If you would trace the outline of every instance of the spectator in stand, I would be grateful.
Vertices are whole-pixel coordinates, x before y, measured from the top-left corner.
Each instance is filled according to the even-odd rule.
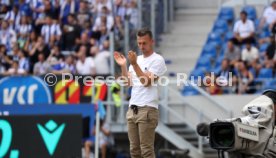
[[[7,51],[5,45],[0,45],[0,74],[4,73],[5,71],[9,69],[10,65],[10,60],[6,53],[7,53]]]
[[[257,48],[253,46],[252,45],[250,42],[248,43],[246,43],[246,45],[244,49],[242,51],[241,58],[244,62],[245,61],[251,65],[252,62],[257,62],[259,58],[259,52]]]
[[[59,45],[55,45],[51,50],[51,53],[47,59],[48,63],[49,62],[51,66],[50,72],[53,73],[62,73],[62,71],[65,67],[65,56],[63,54],[62,55],[60,50],[58,46]]]
[[[221,88],[221,87],[218,86],[216,82],[216,78],[215,75],[212,79],[212,74],[209,72],[208,72],[205,74],[206,80],[205,90],[210,94],[213,95],[222,94],[223,92]]]
[[[68,55],[66,58],[64,63],[60,63],[60,69],[52,70],[51,73],[57,74],[68,73],[72,74],[76,74],[76,68],[74,63],[74,59],[73,55]]]
[[[262,67],[262,66],[259,62],[259,50],[250,43],[247,43],[245,47],[242,51],[242,61],[245,61],[246,62],[248,67],[252,74],[256,77],[258,75],[259,71]]]
[[[32,74],[33,67],[36,62],[38,62],[38,54],[43,53],[45,56],[45,58],[49,58],[48,57],[50,53],[49,47],[45,44],[44,39],[43,37],[39,36],[36,43],[35,44],[32,49],[29,53],[30,61],[30,69]]]
[[[93,46],[98,46],[99,45],[97,39],[96,39],[92,37],[91,37],[90,41],[90,45]]]
[[[65,71],[72,74],[76,74],[77,70],[76,72],[75,59],[73,55],[68,55],[66,58],[65,66],[64,70],[67,70]]]
[[[57,44],[60,40],[61,36],[61,32],[59,24],[53,22],[52,18],[48,15],[46,16],[45,25],[43,25],[41,30],[41,34],[44,38],[45,43],[48,43],[51,48],[57,41]]]
[[[96,46],[92,46],[90,52],[93,57],[94,57],[94,61],[96,66],[96,75],[109,75],[110,73],[110,68],[109,64],[110,54],[111,54],[110,52],[105,50],[100,52],[98,47]]]
[[[25,52],[22,50],[20,50],[18,55],[19,57],[19,62],[18,60],[19,68],[19,69],[23,69],[26,73],[26,75],[29,71],[30,67],[29,60],[26,56],[27,56],[27,52]]]
[[[9,24],[10,28],[14,30],[16,27],[16,26],[20,24],[20,18],[21,16],[19,10],[19,4],[14,4],[11,11],[8,12],[5,17],[5,20],[9,22]]]
[[[27,16],[22,16],[20,20],[20,24],[16,26],[15,26],[16,28],[15,32],[16,30],[19,46],[20,48],[24,48],[24,46],[26,42],[28,39],[28,37],[32,30],[32,25],[29,23],[28,18]]]
[[[78,38],[80,38],[81,30],[81,26],[77,24],[77,22],[73,14],[69,14],[67,18],[68,24],[63,25],[63,35],[62,42],[63,48],[64,50],[68,50],[73,51],[75,48],[75,43],[76,43]]]
[[[230,61],[228,59],[224,59],[221,64],[221,69],[219,73],[217,75],[218,77],[223,78],[224,78],[227,83],[229,83],[226,85],[230,85],[230,83],[228,82],[230,82],[229,78],[230,80],[231,78],[232,82],[231,84],[235,84],[237,81],[236,73],[233,66],[230,65]]]
[[[103,45],[104,41],[109,40],[109,34],[107,29],[106,26],[101,26],[101,36],[99,40],[99,46],[101,50],[103,47]]]
[[[123,42],[124,36],[124,26],[122,22],[121,16],[116,16],[115,19],[114,29],[115,37],[116,41],[119,41]]]
[[[92,23],[93,21],[93,15],[92,15],[88,6],[88,2],[84,0],[81,0],[79,6],[79,10],[76,14],[76,16],[78,21],[78,25],[83,26],[84,26],[85,22],[89,22]]]
[[[82,32],[81,35],[80,39],[78,39],[76,43],[76,49],[74,50],[78,52],[81,46],[85,46],[87,51],[86,54],[87,57],[89,54],[89,50],[91,46],[89,36],[87,32]]]
[[[253,75],[248,69],[245,62],[241,61],[239,61],[238,66],[238,70],[237,74],[238,80],[238,86],[237,93],[239,94],[243,94],[248,93],[246,94],[251,94],[255,92],[254,81],[254,77]]]
[[[80,48],[78,54],[77,52],[78,60],[76,64],[77,73],[81,75],[95,75],[96,72],[95,67],[95,63],[92,57],[87,57],[86,54],[87,50],[86,46],[82,45]]]
[[[275,48],[276,50],[275,45],[275,40],[273,39],[274,37],[273,35],[270,39],[270,43],[266,50],[264,54],[265,59],[264,60],[264,67],[269,68],[274,68],[274,65],[276,65],[276,57]],[[274,41],[274,45],[273,43]]]
[[[83,32],[87,33],[90,38],[92,37],[93,31],[91,30],[92,26],[90,21],[86,21],[86,23],[85,21],[82,28],[82,32]]]
[[[33,31],[35,30],[31,31],[30,35],[29,35],[25,44],[24,45],[24,51],[29,52],[30,52],[35,45],[37,41],[37,36],[35,31]]]
[[[47,73],[48,73],[49,69],[49,65],[47,61],[45,59],[45,55],[42,53],[41,52],[38,56],[38,61],[39,62],[35,63],[33,73],[35,75],[43,75]]]
[[[109,40],[105,40],[102,45],[102,49],[101,47],[100,51],[110,51],[109,46]]]
[[[77,0],[64,0],[62,4],[61,2],[60,13],[60,18],[63,24],[67,24],[67,17],[70,13],[71,14],[77,13],[77,12],[79,8],[79,4]]]
[[[115,16],[119,16],[122,20],[124,20],[126,13],[126,9],[124,3],[123,5],[123,0],[115,0],[114,13]]]
[[[110,130],[110,126],[109,124],[104,121],[106,120],[101,119],[100,122],[99,140],[100,151],[101,153],[101,158],[107,158],[107,148],[113,145],[114,145],[114,138],[113,138]],[[85,158],[90,158],[90,154],[91,148],[93,144],[92,140],[87,140],[85,143]],[[94,128],[92,132],[93,136],[94,134],[95,136],[96,132],[95,128]],[[96,127],[95,125],[93,126]]]
[[[126,13],[129,18],[130,23],[133,29],[138,29],[138,15],[139,11],[137,7],[137,4],[135,0],[131,0],[131,1],[128,5],[128,7]]]
[[[39,14],[44,12],[44,5],[42,0],[29,0],[29,4],[32,12],[32,19],[35,19],[39,17],[40,16]]]
[[[37,34],[40,34],[41,28],[44,23],[45,19],[45,4],[44,6],[43,0],[32,0],[32,2],[30,2],[31,8],[31,9],[33,13],[32,15],[34,20],[35,20],[35,30]]]
[[[8,2],[7,1],[8,4],[6,4],[6,3],[2,1],[1,3],[0,1],[0,19],[4,19],[6,15],[6,14],[8,11],[9,5],[9,0],[7,0]]]
[[[12,67],[8,69],[8,71],[3,73],[3,75],[24,75],[28,73],[24,70],[25,69],[19,68],[18,61],[13,61],[12,63]]]
[[[114,24],[114,20],[112,15],[110,13],[107,7],[105,6],[102,7],[102,11],[99,17],[98,15],[95,21],[95,24],[93,28],[93,31],[99,31],[101,27],[101,26],[105,25],[107,27],[108,31],[110,31]]]
[[[262,28],[266,25],[268,25],[271,30],[273,28],[271,27],[275,24],[276,20],[276,1],[273,1],[271,4],[271,6],[267,7],[264,12],[259,27]]]
[[[230,61],[230,65],[234,65],[233,66],[239,61],[241,57],[241,53],[239,47],[236,47],[233,43],[232,41],[228,41],[226,51],[225,49],[224,59],[226,59]]]
[[[0,44],[6,45],[5,46],[7,49],[9,55],[10,53],[10,52],[14,44],[16,43],[17,39],[16,34],[14,30],[9,28],[9,24],[8,21],[4,20],[5,21],[2,21],[0,32]]]
[[[4,64],[3,66],[1,60],[0,63],[0,75],[6,72],[5,68]]]
[[[52,4],[50,0],[44,0],[44,7],[45,7],[44,11],[45,15],[48,15],[54,19],[58,19],[59,17],[59,10],[58,6],[59,8],[59,3],[56,1],[51,1],[56,3],[54,4]]]
[[[64,59],[65,58],[63,54],[61,54],[61,52],[58,46],[59,45],[55,45],[51,50],[51,52],[47,59],[48,62],[55,61],[62,62]]]
[[[251,43],[255,43],[254,35],[255,33],[255,29],[253,21],[247,18],[247,13],[244,11],[243,10],[240,14],[240,20],[237,21],[234,25],[234,38],[232,38],[233,43],[236,45],[241,45],[249,42]]]
[[[25,16],[30,17],[32,16],[32,12],[30,7],[29,0],[19,0],[18,4],[19,2],[19,12],[21,16]]]
[[[1,0],[0,2],[0,6],[4,6],[9,7],[11,5],[10,0]]]
[[[96,0],[95,6],[97,15],[98,17],[102,12],[102,8],[105,7],[108,9],[106,10],[110,12],[112,9],[112,4],[110,0]]]
[[[10,54],[8,54],[11,60],[18,61],[19,59],[19,55],[20,49],[18,44],[17,43],[13,45],[12,51],[10,51]],[[12,64],[12,61],[10,61],[10,64]]]

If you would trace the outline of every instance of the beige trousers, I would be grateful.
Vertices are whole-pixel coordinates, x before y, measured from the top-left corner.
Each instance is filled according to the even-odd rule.
[[[154,147],[155,134],[155,130],[157,126],[158,123],[159,113],[158,109],[152,107],[147,106],[143,107],[139,107],[138,109],[138,113],[136,115],[131,108],[129,108],[126,115],[128,130],[128,136],[130,144],[130,150],[131,158],[155,158]]]

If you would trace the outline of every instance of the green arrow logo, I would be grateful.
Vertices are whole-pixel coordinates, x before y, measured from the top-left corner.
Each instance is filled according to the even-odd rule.
[[[52,156],[54,153],[61,136],[65,127],[65,125],[64,123],[58,127],[56,123],[52,120],[50,120],[45,124],[46,129],[42,126],[43,125],[37,124],[37,126],[45,144],[50,155]]]

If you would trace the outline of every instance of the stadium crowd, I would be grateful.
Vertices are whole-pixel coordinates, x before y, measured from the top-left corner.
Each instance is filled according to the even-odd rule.
[[[276,88],[276,84],[275,80],[276,70],[275,36],[276,30],[276,0],[271,5],[265,8],[263,13],[260,18],[257,18],[255,7],[251,6],[244,7],[240,14],[240,16],[237,21],[233,18],[229,17],[229,11],[227,16],[223,14],[222,10],[219,16],[220,22],[224,20],[227,24],[228,30],[227,34],[221,31],[222,26],[221,23],[214,26],[213,32],[223,36],[217,38],[209,37],[209,44],[214,41],[220,41],[222,45],[220,53],[216,59],[216,67],[215,69],[216,77],[224,77],[227,81],[229,78],[229,72],[232,73],[232,86],[226,87],[222,87],[216,84],[214,85],[208,85],[204,88],[211,94],[223,94],[227,93],[248,94],[257,93],[263,89],[259,87],[268,88]],[[206,72],[204,76],[210,76],[210,72]]]
[[[114,32],[115,38],[115,49],[121,50],[124,37],[124,18],[129,18],[130,29],[137,29],[138,14],[137,5],[135,0],[12,0],[0,0],[0,6],[0,75],[25,75],[29,74],[42,75],[49,72],[57,74],[65,72],[69,72],[73,74],[88,75],[103,75],[110,74],[109,58],[111,54],[109,48],[110,45],[109,36],[110,31]]]

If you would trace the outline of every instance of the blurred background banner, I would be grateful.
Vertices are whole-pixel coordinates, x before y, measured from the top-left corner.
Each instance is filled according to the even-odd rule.
[[[50,103],[59,104],[70,104],[87,103],[91,103],[92,99],[99,100],[105,100],[107,95],[107,86],[103,83],[93,83],[93,80],[85,80],[85,77],[90,77],[90,79],[94,79],[90,76],[80,75],[72,75],[73,79],[69,80],[62,80],[61,74],[56,76],[55,84],[49,83],[49,81],[43,79],[46,76],[18,76],[4,77],[0,79],[0,97],[0,104],[7,105],[20,105],[31,104],[29,105],[38,104],[52,104]],[[93,85],[95,90],[93,93]],[[77,78],[77,80],[74,79]]]
[[[82,115],[83,118],[88,118],[89,120],[89,128],[92,129],[94,125],[95,113],[94,105],[92,104],[88,105],[88,104],[77,105],[71,104],[70,106],[66,105],[57,105],[59,106],[51,105],[43,105],[35,106],[37,105],[32,106],[12,105],[13,106],[0,105],[0,114],[13,116],[16,115],[22,115],[26,116],[31,115],[59,115],[57,114],[64,115]]]
[[[42,81],[44,80],[39,77],[35,76],[30,76],[26,77],[5,77],[0,80],[0,104],[14,105],[23,104],[51,104],[52,102],[52,96],[50,90],[50,88]]]
[[[9,117],[3,116],[0,117],[1,140],[0,147],[0,157],[25,158],[34,158],[41,157],[45,158],[50,157],[81,157],[81,152],[82,124],[82,119],[81,115],[30,115],[26,116],[20,115],[10,116]]]

